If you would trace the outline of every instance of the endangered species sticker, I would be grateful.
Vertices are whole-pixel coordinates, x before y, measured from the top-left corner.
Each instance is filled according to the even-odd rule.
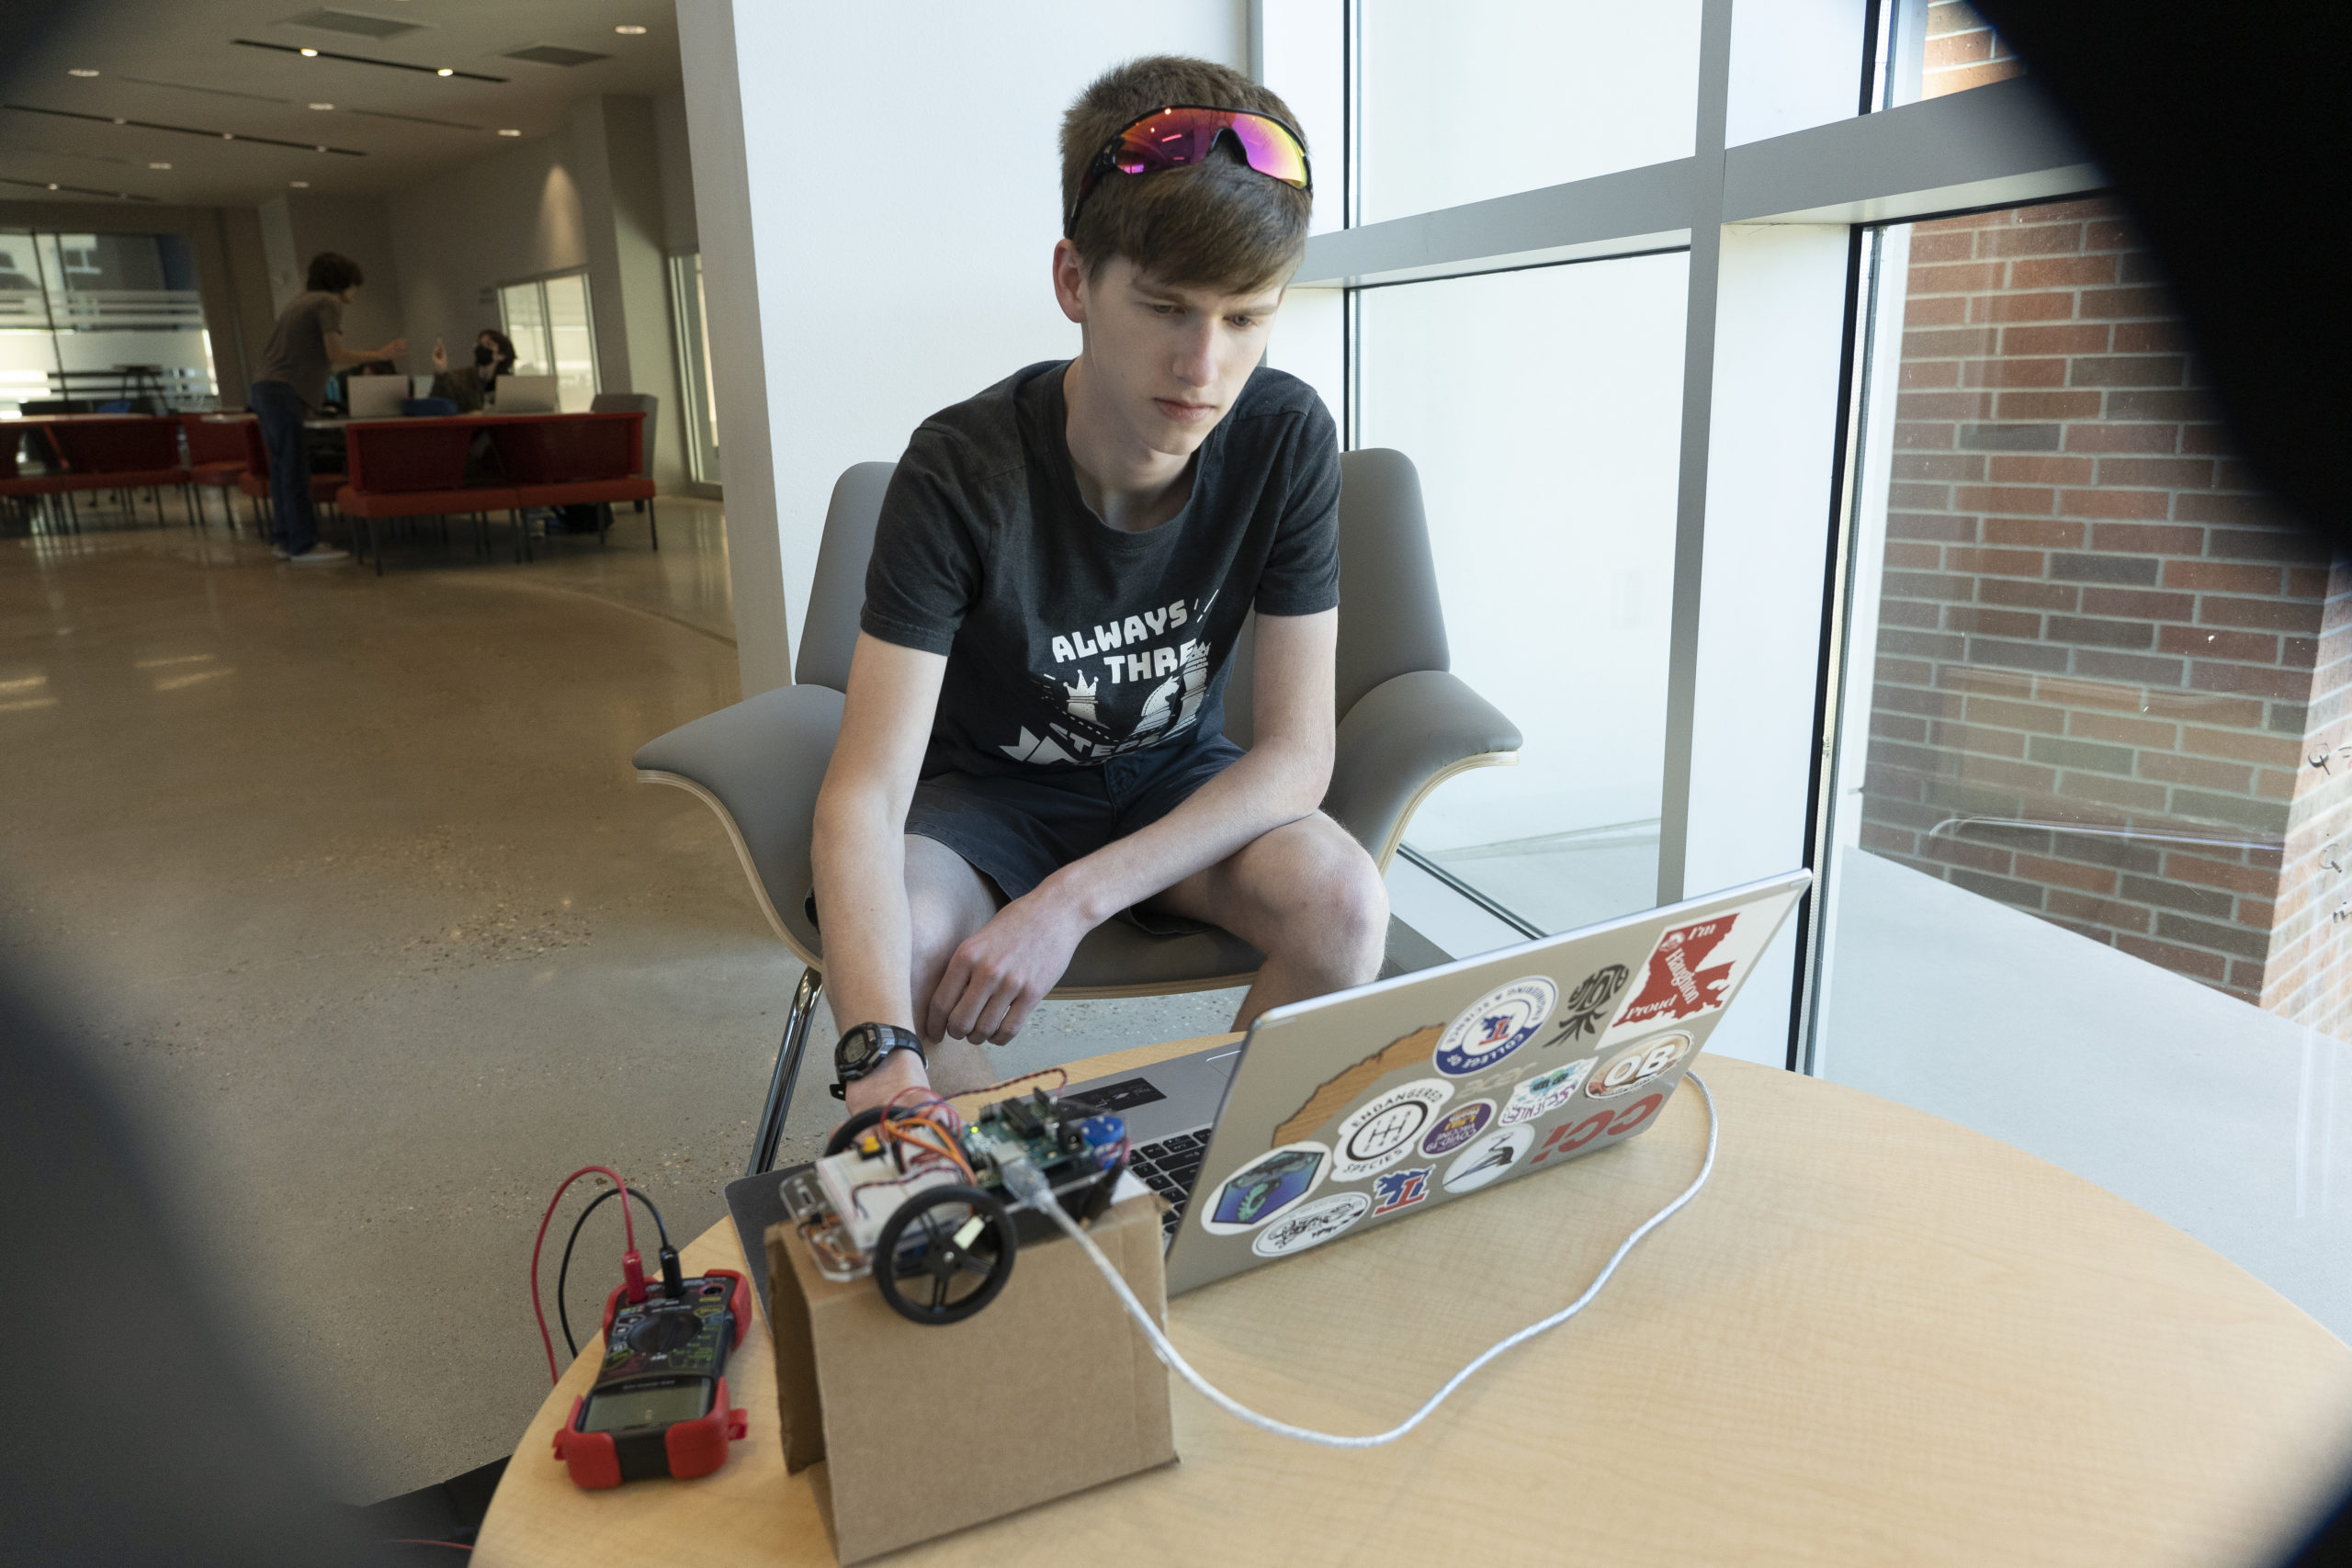
[[[1333,1139],[1334,1157],[1329,1179],[1337,1183],[1357,1180],[1385,1169],[1407,1156],[1436,1112],[1455,1092],[1453,1086],[1439,1078],[1425,1078],[1389,1089],[1351,1112],[1340,1123]]]

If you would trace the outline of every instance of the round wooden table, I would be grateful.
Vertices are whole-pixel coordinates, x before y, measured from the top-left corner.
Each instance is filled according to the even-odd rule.
[[[2095,1186],[2006,1145],[1894,1103],[1785,1072],[1703,1059],[1722,1112],[1721,1158],[1709,1188],[1639,1247],[1582,1316],[1497,1361],[1404,1441],[1365,1452],[1312,1448],[1245,1427],[1179,1384],[1172,1395],[1180,1463],[908,1550],[892,1563],[2260,1563],[2337,1477],[2352,1437],[2352,1350],[2264,1284],[2185,1235]],[[1485,1346],[1575,1297],[1624,1235],[1695,1174],[1705,1137],[1701,1097],[1686,1089],[1651,1134],[1619,1148],[1193,1292],[1170,1303],[1170,1335],[1211,1381],[1267,1413],[1327,1431],[1385,1429]],[[492,1506],[473,1560],[483,1564],[569,1564],[655,1555],[716,1568],[834,1561],[819,1499],[824,1468],[785,1475],[764,1325],[755,1325],[729,1371],[752,1431],[716,1476],[584,1494],[570,1484],[548,1443],[592,1371],[577,1362],[529,1427]],[[688,1268],[742,1266],[731,1224],[721,1223],[687,1250]],[[1183,1041],[1072,1065],[1080,1079],[1196,1048]]]

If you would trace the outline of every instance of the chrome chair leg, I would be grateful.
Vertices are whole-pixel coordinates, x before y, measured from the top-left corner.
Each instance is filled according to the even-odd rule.
[[[822,984],[821,973],[814,967],[807,967],[799,980],[786,1021],[764,1107],[756,1132],[746,1176],[756,1176],[773,1168],[801,1066]]]

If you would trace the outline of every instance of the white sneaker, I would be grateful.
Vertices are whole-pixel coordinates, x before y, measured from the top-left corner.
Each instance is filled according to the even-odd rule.
[[[274,558],[279,561],[285,561],[290,559],[290,552],[281,544],[273,543],[271,547],[271,553]]]
[[[322,543],[314,545],[303,552],[287,556],[289,564],[301,565],[334,564],[350,560],[350,552]]]

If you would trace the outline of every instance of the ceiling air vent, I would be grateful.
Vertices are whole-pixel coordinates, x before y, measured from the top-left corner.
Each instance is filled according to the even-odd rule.
[[[539,44],[504,52],[503,58],[567,67],[611,58],[606,54],[547,44]]]
[[[285,25],[381,39],[421,29],[424,25],[403,19],[332,8],[322,8],[285,19]]]

